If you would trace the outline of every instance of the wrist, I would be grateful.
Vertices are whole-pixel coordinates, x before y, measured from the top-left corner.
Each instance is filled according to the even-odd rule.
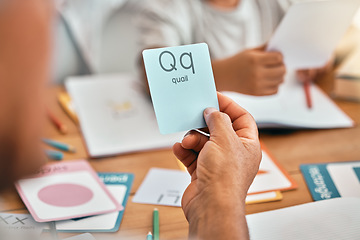
[[[190,238],[199,239],[239,239],[248,238],[248,233],[245,215],[245,202],[244,198],[240,198],[237,194],[230,196],[225,192],[218,192],[208,191],[205,189],[202,193],[198,195],[198,199],[195,201],[199,204],[188,211],[187,216],[189,223],[189,232]]]

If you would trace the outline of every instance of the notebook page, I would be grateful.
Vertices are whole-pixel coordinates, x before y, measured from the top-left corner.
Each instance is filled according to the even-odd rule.
[[[260,128],[266,125],[282,127],[309,128],[321,129],[334,128],[345,128],[353,126],[353,121],[328,97],[314,84],[311,85],[311,94],[313,106],[310,110],[307,106],[303,85],[297,81],[294,72],[290,72],[286,77],[285,83],[280,88],[278,94],[270,96],[252,96],[231,92],[224,92],[224,94],[230,97],[240,105],[246,109],[252,114]]]
[[[78,77],[72,77],[66,80],[66,87],[73,101],[80,121],[81,129],[85,139],[89,153],[93,157],[97,157],[160,148],[170,148],[176,142],[182,139],[184,133],[164,135],[160,134],[151,102],[150,97],[146,95],[140,83],[128,75],[101,75]]]
[[[360,239],[360,198],[335,198],[337,199],[325,200],[316,202],[262,213],[248,215],[247,220],[251,239],[255,240],[259,239],[266,240],[270,240],[274,239],[278,240],[285,239],[299,240],[306,239],[318,240],[327,239]]]

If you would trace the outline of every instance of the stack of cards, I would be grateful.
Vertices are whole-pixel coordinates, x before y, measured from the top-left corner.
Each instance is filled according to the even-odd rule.
[[[67,162],[53,164],[49,164],[43,167],[38,174],[27,179],[20,180],[16,183],[16,187],[21,197],[34,219],[38,222],[44,222],[64,220],[113,212],[122,210],[123,208],[115,199],[106,188],[104,184],[100,181],[95,172],[87,162],[83,160]]]
[[[56,222],[56,227],[57,231],[62,232],[115,232],[119,230],[120,224],[123,216],[124,210],[120,211],[111,213],[89,217]],[[117,201],[125,208],[130,192],[132,184],[134,179],[134,175],[129,173],[98,173],[100,180],[104,183],[106,187]]]
[[[175,206],[180,207],[182,195],[191,181],[191,178],[187,171],[152,168],[147,175],[132,200],[137,203],[160,205]],[[249,189],[246,203],[248,204],[281,200],[282,196],[281,191],[291,190],[297,188],[297,184],[277,162],[270,155],[266,150],[265,146],[262,143],[262,159],[259,171]]]
[[[262,145],[262,159],[259,167],[259,171],[249,189],[247,194],[255,194],[267,192],[272,191],[284,191],[291,190],[297,188],[297,184],[296,183],[287,172],[283,169],[281,165],[276,162],[275,158],[270,155],[263,143]]]

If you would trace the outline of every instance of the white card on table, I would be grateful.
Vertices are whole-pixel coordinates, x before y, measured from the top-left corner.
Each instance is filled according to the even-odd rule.
[[[191,182],[191,178],[188,172],[177,170],[162,169],[156,168],[152,168],[148,173],[145,178],[135,195],[132,202],[140,203],[160,205],[174,206],[181,207],[181,199],[184,192],[187,187]]]
[[[83,233],[85,234],[82,234],[68,238],[62,240],[96,240],[92,234],[88,233]]]
[[[276,163],[276,162],[269,154],[265,149],[266,149],[264,145],[262,145],[262,159],[259,167],[259,171],[251,185],[248,191],[248,194],[260,193],[265,192],[276,191],[281,190],[281,191],[294,189],[297,188],[297,184],[295,182],[280,165]]]
[[[0,239],[6,239],[5,236],[9,239],[25,239],[24,237],[26,236],[26,239],[36,239],[41,235],[43,229],[47,227],[47,224],[35,222],[30,214],[24,214],[4,213],[0,213]]]

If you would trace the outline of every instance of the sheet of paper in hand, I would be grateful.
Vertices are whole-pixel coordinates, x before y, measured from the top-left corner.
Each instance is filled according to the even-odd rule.
[[[295,70],[298,69],[305,69],[323,67],[330,59],[339,41],[344,34],[351,23],[354,16],[360,5],[360,1],[356,0],[344,0],[340,1],[334,0],[329,0],[325,1],[298,1],[290,6],[286,14],[277,28],[269,42],[267,48],[268,51],[280,51],[284,57],[284,61],[287,68]]]
[[[143,50],[143,57],[151,95],[158,124],[161,133],[166,134],[184,131],[197,128],[201,128],[206,126],[203,116],[203,112],[206,108],[211,107],[219,109],[216,91],[209,52],[207,44],[202,43],[190,45],[155,49]]]

